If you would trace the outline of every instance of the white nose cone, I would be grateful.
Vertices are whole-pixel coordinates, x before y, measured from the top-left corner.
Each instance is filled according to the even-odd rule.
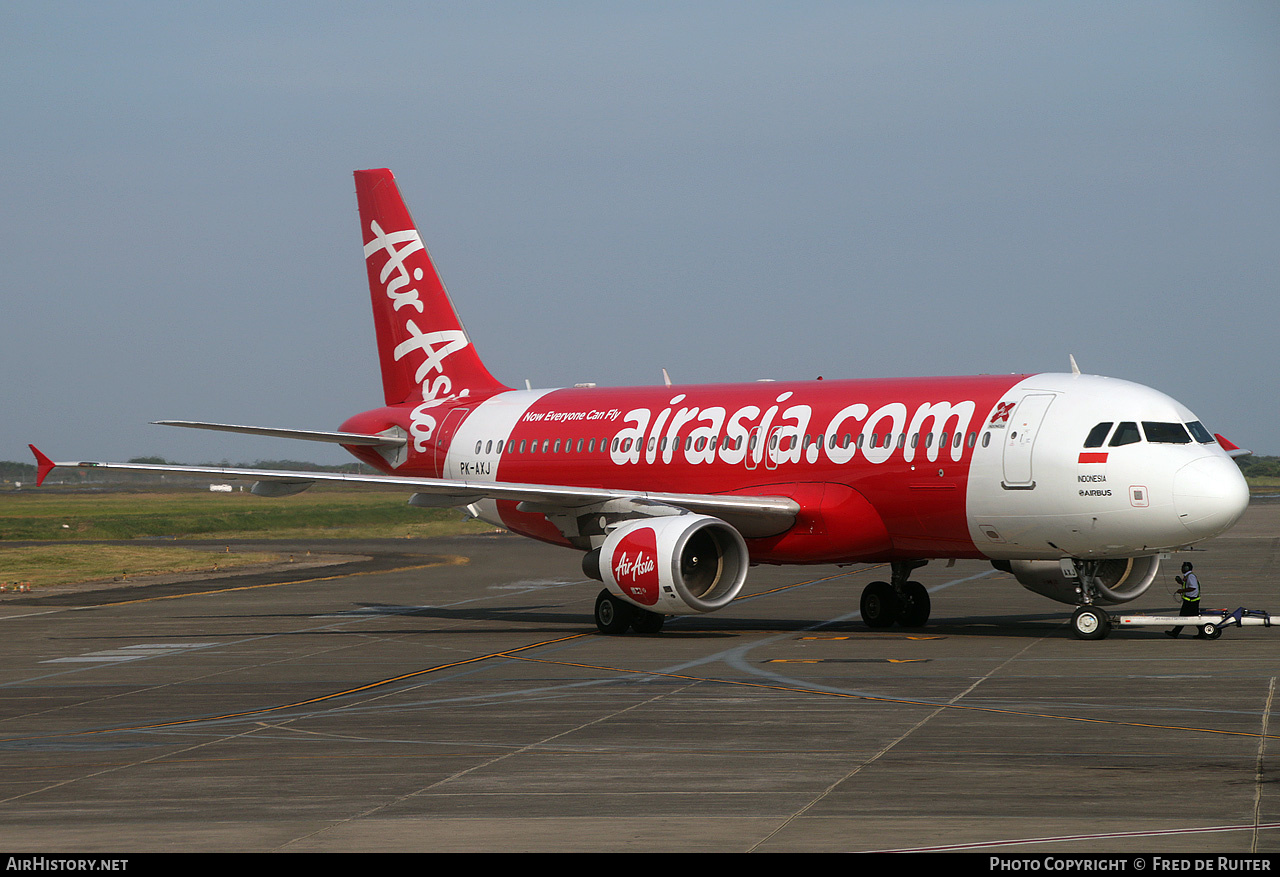
[[[1201,458],[1181,468],[1175,475],[1173,486],[1174,506],[1181,522],[1196,540],[1209,538],[1227,530],[1242,516],[1249,502],[1249,491],[1246,481],[1234,461],[1224,456],[1211,456]]]

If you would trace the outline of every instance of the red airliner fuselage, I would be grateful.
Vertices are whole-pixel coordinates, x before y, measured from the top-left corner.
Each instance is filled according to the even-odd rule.
[[[986,557],[971,540],[966,513],[968,471],[987,413],[1025,375],[979,377],[684,386],[501,392],[439,409],[441,428],[394,471],[415,476],[707,494],[735,494],[790,497],[802,506],[794,525],[782,533],[746,537],[754,563],[818,563],[941,557]],[[573,543],[541,513],[519,511],[517,502],[497,501],[497,522],[513,531],[560,545]],[[394,425],[408,429],[412,406],[394,406],[363,413],[342,424],[344,432],[379,433]],[[391,472],[388,461],[371,449],[350,449],[367,463]]]

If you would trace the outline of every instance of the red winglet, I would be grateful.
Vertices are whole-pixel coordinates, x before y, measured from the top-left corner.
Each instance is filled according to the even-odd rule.
[[[1228,440],[1220,434],[1214,434],[1214,436],[1220,446],[1230,457],[1237,458],[1252,455],[1253,452],[1247,449],[1241,448]]]
[[[56,464],[40,451],[32,444],[28,446],[35,456],[37,463],[37,486],[41,485],[49,473],[55,468]]]

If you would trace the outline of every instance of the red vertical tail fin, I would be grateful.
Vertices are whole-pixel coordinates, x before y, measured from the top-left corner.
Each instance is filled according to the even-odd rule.
[[[490,374],[472,345],[452,305],[390,171],[385,169],[355,171],[356,189],[386,403],[392,405],[462,396],[484,395],[507,388]]]

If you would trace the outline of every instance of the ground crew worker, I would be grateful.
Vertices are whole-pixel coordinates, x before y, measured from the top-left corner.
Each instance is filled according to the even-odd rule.
[[[1197,576],[1193,573],[1193,565],[1189,562],[1184,562],[1181,566],[1182,576],[1175,576],[1175,581],[1182,586],[1176,593],[1182,597],[1182,602],[1179,615],[1183,617],[1200,615],[1200,589]],[[1166,632],[1166,636],[1177,638],[1182,630],[1183,626],[1177,626]],[[1197,638],[1206,638],[1202,628],[1197,627]]]

